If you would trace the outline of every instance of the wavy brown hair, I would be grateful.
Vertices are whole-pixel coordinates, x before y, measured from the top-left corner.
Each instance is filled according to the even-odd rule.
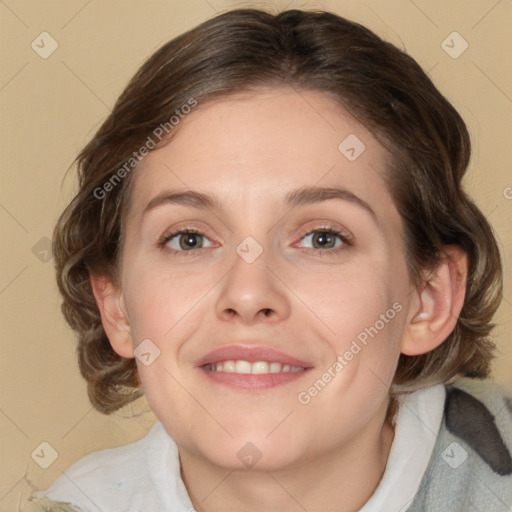
[[[461,183],[470,158],[470,140],[464,121],[411,57],[362,26],[328,12],[289,10],[275,15],[260,10],[242,9],[223,13],[165,44],[142,65],[120,96],[107,119],[76,158],[80,189],[59,220],[54,233],[54,251],[58,285],[64,299],[62,309],[65,317],[78,336],[78,357],[81,373],[87,381],[89,398],[96,409],[109,414],[142,394],[134,360],[117,356],[106,337],[90,283],[90,273],[105,275],[115,281],[122,244],[123,217],[133,176],[126,164],[133,165],[134,154],[147,143],[157,127],[167,123],[193,101],[200,104],[236,92],[257,90],[262,87],[289,86],[297,90],[321,91],[335,99],[370,130],[390,154],[384,177],[404,224],[404,244],[410,278],[416,287],[424,283],[421,277],[439,263],[445,245],[457,244],[467,253],[469,265],[465,301],[455,329],[441,346],[419,357],[401,355],[394,380],[394,390],[410,390],[433,383],[446,382],[456,375],[484,378],[488,376],[494,347],[490,334],[493,327],[491,320],[501,300],[502,283],[500,254],[490,225],[464,191]],[[162,142],[166,143],[180,127],[174,125]]]

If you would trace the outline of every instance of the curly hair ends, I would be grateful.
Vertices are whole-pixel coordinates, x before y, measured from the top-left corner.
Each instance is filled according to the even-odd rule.
[[[324,92],[370,129],[389,154],[385,172],[386,184],[404,223],[404,244],[411,282],[419,288],[444,256],[445,245],[460,245],[467,253],[469,265],[465,302],[456,328],[440,347],[422,356],[400,356],[392,390],[396,393],[447,380],[458,374],[481,378],[488,376],[494,347],[490,336],[493,316],[500,302],[502,287],[501,264],[498,247],[489,223],[463,190],[462,180],[470,159],[470,140],[464,121],[412,58],[360,25],[326,12],[290,10],[275,15],[255,9],[238,9],[217,16],[165,44],[142,65],[118,99],[110,115],[76,159],[80,189],[59,220],[54,232],[54,252],[58,285],[63,298],[62,312],[78,336],[78,359],[82,375],[87,381],[90,401],[100,412],[111,413],[141,395],[135,361],[115,354],[105,334],[90,283],[90,275],[104,275],[116,282],[123,241],[123,216],[130,198],[130,188],[143,149],[152,145],[150,151],[167,143],[179,129],[181,114],[199,104],[234,93],[275,86]]]
[[[89,399],[95,408],[102,413],[108,414],[113,412],[142,395],[136,367],[134,360],[120,357],[114,352],[104,331],[99,311],[90,285],[90,272],[101,271],[114,278],[115,272],[112,262],[116,261],[119,236],[119,227],[113,222],[101,222],[103,211],[91,216],[82,195],[78,194],[62,215],[55,228],[53,251],[56,263],[58,287],[63,297],[62,311],[66,320],[79,337],[77,352],[80,371],[86,381]],[[83,162],[87,147],[78,158],[79,162]],[[84,170],[85,165],[80,163],[79,168]],[[107,243],[114,238],[116,243]],[[104,229],[96,229],[101,224]],[[97,251],[100,246],[103,250]]]

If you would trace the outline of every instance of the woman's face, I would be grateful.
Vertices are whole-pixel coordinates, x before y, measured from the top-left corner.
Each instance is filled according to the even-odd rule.
[[[142,384],[153,411],[183,451],[226,468],[242,468],[256,463],[262,469],[282,468],[324,456],[352,441],[364,429],[382,427],[390,384],[397,364],[403,332],[418,304],[408,278],[402,238],[402,222],[383,181],[385,150],[365,127],[321,93],[279,88],[243,96],[237,95],[198,106],[181,122],[172,143],[149,154],[138,167],[127,217],[119,293],[129,323],[130,345],[114,347],[127,358],[135,354]]]

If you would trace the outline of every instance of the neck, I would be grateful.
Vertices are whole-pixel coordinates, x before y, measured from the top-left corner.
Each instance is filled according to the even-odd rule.
[[[386,406],[355,437],[341,446],[333,446],[331,450],[318,456],[300,459],[292,468],[269,471],[253,469],[232,471],[221,468],[180,448],[182,477],[196,512],[223,512],[234,510],[243,510],[249,512],[259,512],[263,510],[280,510],[288,512],[311,510],[330,510],[349,511],[359,510],[373,494],[384,472],[394,435],[393,427],[386,419]]]

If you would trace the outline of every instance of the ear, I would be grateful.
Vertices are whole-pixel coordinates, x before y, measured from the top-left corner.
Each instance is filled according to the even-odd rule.
[[[432,275],[419,293],[420,306],[408,323],[402,341],[401,350],[403,354],[412,356],[426,353],[436,348],[448,337],[455,327],[463,305],[465,296],[468,264],[466,254],[460,246],[451,245],[445,247],[445,254]]]
[[[130,358],[134,358],[134,347],[132,342],[131,329],[126,309],[120,287],[114,284],[107,276],[91,275],[90,278],[91,285],[101,316],[103,326],[112,347],[116,353],[123,357]]]

